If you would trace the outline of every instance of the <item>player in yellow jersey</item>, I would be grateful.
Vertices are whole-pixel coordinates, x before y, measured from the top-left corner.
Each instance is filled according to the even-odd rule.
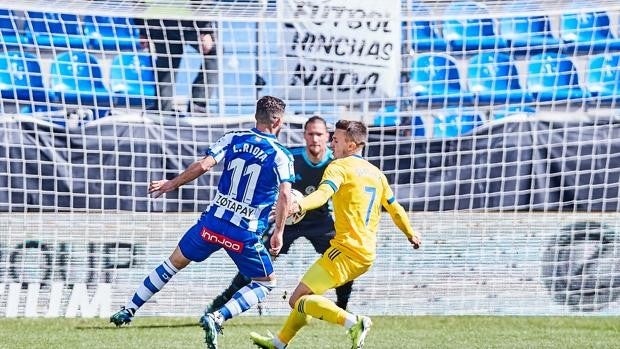
[[[421,243],[419,237],[413,230],[403,207],[395,201],[392,191],[384,174],[376,167],[361,157],[362,150],[367,140],[367,128],[362,122],[341,120],[337,122],[331,145],[336,160],[329,164],[316,191],[306,197],[298,203],[293,204],[290,214],[303,210],[310,210],[320,207],[331,197],[333,201],[336,235],[331,241],[331,246],[308,270],[289,299],[292,310],[286,322],[276,337],[265,336],[252,332],[250,336],[254,344],[262,348],[285,348],[301,328],[313,317],[344,326],[352,339],[352,348],[361,348],[372,323],[367,316],[356,316],[338,307],[330,300],[321,295],[328,290],[355,279],[366,272],[375,260],[376,252],[376,238],[382,206],[387,210],[395,224],[407,237],[414,249],[418,249]]]

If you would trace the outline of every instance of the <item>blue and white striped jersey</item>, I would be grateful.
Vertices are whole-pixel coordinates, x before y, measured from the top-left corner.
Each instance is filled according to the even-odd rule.
[[[268,225],[268,215],[278,196],[279,186],[282,182],[294,182],[295,178],[292,154],[276,140],[275,135],[263,133],[255,128],[250,130],[229,132],[222,137],[205,153],[214,157],[218,164],[223,161],[224,168],[218,186],[218,191],[213,201],[206,211],[206,218],[215,217],[232,223],[245,230],[262,233]]]

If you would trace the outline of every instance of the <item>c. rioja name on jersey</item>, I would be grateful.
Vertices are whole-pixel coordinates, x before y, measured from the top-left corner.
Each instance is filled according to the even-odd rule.
[[[237,144],[233,145],[233,152],[237,153],[240,152],[250,153],[263,163],[267,158],[267,154],[260,148],[249,143],[245,143],[243,144]]]

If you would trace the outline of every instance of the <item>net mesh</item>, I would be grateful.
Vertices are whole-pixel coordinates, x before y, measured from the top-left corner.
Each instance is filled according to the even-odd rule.
[[[253,1],[23,1],[6,3],[0,11],[0,126],[0,316],[106,316],[125,301],[148,272],[166,258],[185,229],[190,227],[215,193],[220,168],[157,201],[145,195],[149,180],[173,177],[198,158],[210,144],[227,131],[252,127],[255,100],[266,94],[285,98],[289,116],[280,140],[289,147],[303,144],[302,124],[310,115],[321,114],[332,124],[339,118],[363,120],[370,126],[370,139],[363,155],[387,173],[398,201],[410,211],[412,226],[423,235],[424,247],[414,253],[386,215],[382,220],[378,242],[378,258],[372,270],[356,282],[349,309],[372,314],[618,314],[615,279],[618,272],[618,198],[620,138],[617,107],[620,82],[620,5],[609,1],[589,1],[586,6],[567,1],[383,1],[380,6],[371,1],[343,2]],[[222,252],[180,273],[141,313],[151,315],[196,315],[226,285],[236,269]],[[286,314],[289,306],[281,296],[292,288],[317,256],[308,242],[299,240],[276,264],[281,286],[267,302],[268,314]]]

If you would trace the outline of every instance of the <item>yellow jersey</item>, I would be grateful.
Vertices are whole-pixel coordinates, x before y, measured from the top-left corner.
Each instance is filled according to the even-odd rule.
[[[322,180],[317,191],[304,198],[299,204],[302,210],[317,208],[331,196],[333,201],[336,233],[330,244],[350,257],[364,263],[372,263],[376,256],[376,236],[381,216],[381,205],[387,208],[390,213],[398,209],[400,215],[406,215],[402,206],[395,202],[393,193],[384,174],[376,167],[358,155],[353,155],[345,158],[337,159],[330,163],[323,174]],[[409,237],[415,235],[407,220],[403,232]],[[398,208],[391,208],[394,203]]]

